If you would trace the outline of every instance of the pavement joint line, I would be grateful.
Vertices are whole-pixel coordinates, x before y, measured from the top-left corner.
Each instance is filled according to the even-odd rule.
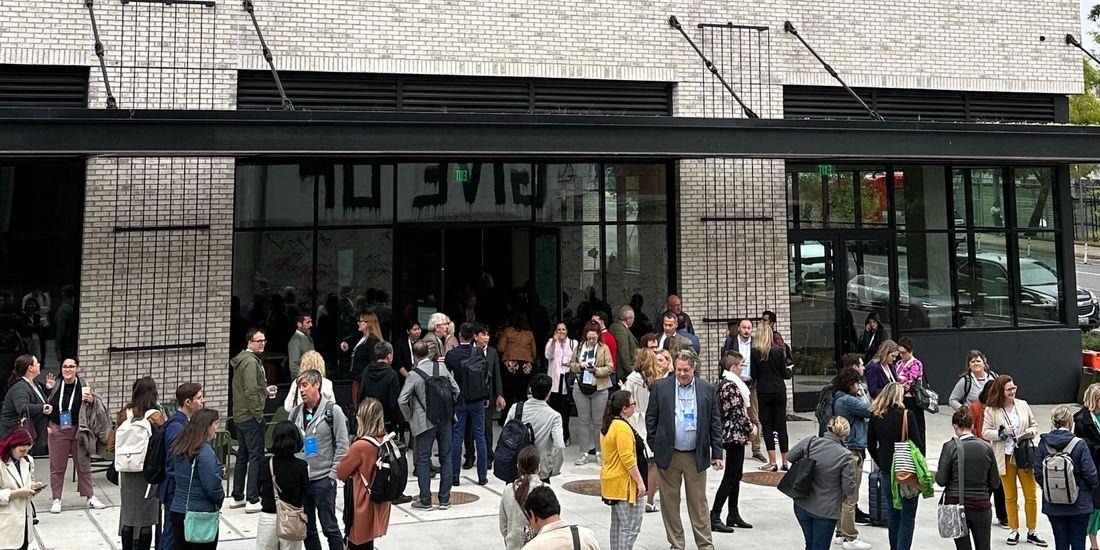
[[[91,509],[85,509],[84,512],[101,536],[106,540],[108,545],[114,550],[120,550],[114,544],[113,540],[104,530],[102,526],[91,512]],[[36,528],[36,537],[39,541],[41,548],[45,549],[45,545],[42,542],[37,530]]]
[[[226,526],[233,532],[237,534],[241,539],[250,538],[255,538],[253,537],[247,537],[233,526],[230,522],[226,520],[225,514],[219,514],[220,523]]]

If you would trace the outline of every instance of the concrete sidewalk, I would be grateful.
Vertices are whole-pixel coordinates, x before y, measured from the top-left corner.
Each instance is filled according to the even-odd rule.
[[[466,470],[457,491],[477,497],[474,502],[454,506],[448,511],[419,512],[406,506],[394,507],[389,534],[376,542],[376,547],[384,549],[475,548],[482,550],[502,547],[503,541],[498,529],[498,506],[504,485],[490,475],[491,483],[483,488],[476,485],[476,473]],[[86,510],[69,476],[66,484],[63,513],[57,515],[49,514],[50,498],[48,489],[35,499],[41,522],[36,528],[31,548],[65,550],[120,549],[121,545],[118,535],[118,489],[99,474],[96,478],[96,493],[109,507],[103,510]],[[791,501],[774,488],[742,483],[740,501],[741,514],[756,528],[728,534],[714,534],[715,548],[762,549],[803,547],[803,539],[793,514]],[[567,449],[563,476],[554,479],[553,486],[562,503],[565,518],[595,531],[603,547],[609,547],[610,511],[598,497],[575,494],[561,489],[564,483],[580,480],[598,480],[599,470],[595,464],[572,466],[579,450],[574,446]],[[257,516],[226,508],[223,513],[219,548],[234,550],[253,549]],[[936,524],[936,499],[922,500],[918,510],[917,528],[913,549],[949,548],[954,546],[938,536]],[[943,442],[951,437],[949,408],[938,414],[928,416],[928,461],[934,470]],[[659,514],[647,514],[635,548],[655,550],[669,547]],[[882,528],[860,527],[861,538],[877,549],[888,549],[887,532]],[[792,443],[817,431],[813,422],[789,422]],[[1049,406],[1034,406],[1042,432],[1049,431]],[[1053,539],[1047,519],[1040,512],[1038,532],[1053,548]],[[722,473],[711,470],[708,475],[708,495],[714,495]],[[993,547],[1003,547],[1008,532],[993,526]],[[38,478],[48,482],[48,464],[44,459],[36,463]],[[861,488],[861,508],[867,510],[865,476]],[[755,471],[759,463],[750,460],[745,464],[746,472]],[[688,548],[694,548],[684,508],[684,523],[688,530]],[[415,491],[415,480],[410,480],[409,495]],[[1021,502],[1020,518],[1024,521]]]

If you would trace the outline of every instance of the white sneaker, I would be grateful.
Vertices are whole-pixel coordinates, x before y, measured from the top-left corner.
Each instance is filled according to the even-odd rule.
[[[87,500],[87,504],[88,508],[96,509],[98,510],[106,508],[106,505],[101,502],[97,497],[93,496]]]
[[[598,465],[602,467],[603,464],[603,460],[602,453],[598,452],[596,454],[596,461]]]
[[[262,504],[258,501],[254,503],[247,503],[245,507],[245,512],[248,514],[258,513],[262,511]]]
[[[839,536],[833,538],[832,543],[833,545],[837,545],[838,546],[842,545],[846,542],[844,538]]]
[[[588,461],[588,454],[583,452],[580,456],[574,463],[576,466],[580,466],[585,465]]]
[[[869,544],[858,539],[852,539],[854,540],[847,541],[842,544],[842,548],[845,550],[871,550],[872,546]]]
[[[61,513],[62,509],[62,503],[60,499],[54,499],[51,506],[50,511],[53,514],[57,514]]]
[[[234,499],[229,505],[229,509],[234,509],[241,508],[246,506],[246,501],[244,500],[238,500]]]

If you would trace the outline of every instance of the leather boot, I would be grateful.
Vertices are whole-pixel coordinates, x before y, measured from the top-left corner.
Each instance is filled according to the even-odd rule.
[[[733,533],[734,529],[721,522],[720,513],[721,512],[713,511],[710,518],[712,532],[725,533]]]
[[[730,512],[727,516],[725,524],[729,527],[733,527],[747,529],[751,529],[754,527],[752,525],[742,519],[739,515],[739,513],[734,511],[735,512]]]

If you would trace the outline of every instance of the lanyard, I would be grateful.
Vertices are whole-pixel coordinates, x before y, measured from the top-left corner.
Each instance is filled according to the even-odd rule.
[[[71,412],[77,390],[78,383],[74,383],[74,389],[71,395],[67,406],[65,409],[66,412]],[[62,401],[64,396],[65,386],[65,382],[62,378],[59,399],[59,405]]]

